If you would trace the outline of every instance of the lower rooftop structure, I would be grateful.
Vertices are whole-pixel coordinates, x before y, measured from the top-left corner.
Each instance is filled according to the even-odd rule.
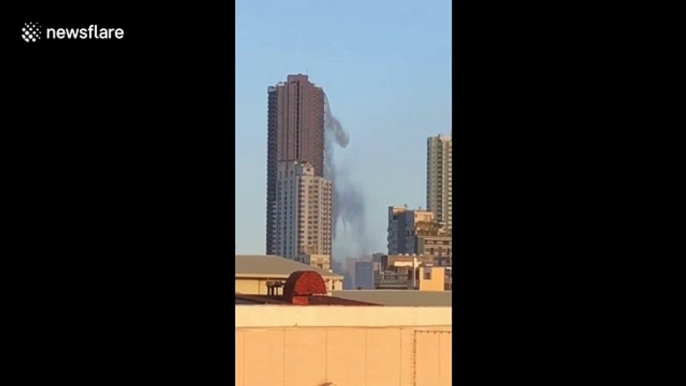
[[[386,306],[417,307],[452,307],[452,291],[425,291],[404,289],[400,290],[384,290],[376,289],[374,290],[348,290],[334,291],[333,296],[345,299],[378,304]]]
[[[330,295],[331,291],[343,289],[343,276],[331,272],[327,270],[321,269],[276,255],[237,255],[235,257],[235,292],[247,295],[268,295],[270,290],[270,285],[280,282],[285,282],[293,272],[300,271],[310,271],[317,272],[324,280],[327,291]]]
[[[329,296],[324,280],[317,272],[311,271],[297,271],[292,273],[285,282],[274,281],[268,282],[269,291],[268,295],[244,294],[236,293],[235,298],[236,304],[247,305],[265,305],[269,304],[274,305],[356,305],[354,306],[381,305],[362,301],[331,296]],[[277,292],[283,287],[283,293]]]

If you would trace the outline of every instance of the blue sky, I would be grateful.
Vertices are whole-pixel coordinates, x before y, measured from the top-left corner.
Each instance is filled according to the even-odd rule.
[[[285,79],[288,74],[305,73],[326,92],[333,112],[351,136],[347,149],[336,149],[335,159],[339,169],[344,169],[364,193],[367,213],[367,229],[372,242],[369,253],[386,251],[387,206],[406,204],[411,207],[426,207],[426,139],[430,136],[451,131],[451,2],[447,0],[289,0],[237,0],[236,5],[236,253],[264,254],[265,230],[267,110],[267,87]],[[343,232],[334,243],[334,255],[338,246],[356,242],[350,233]],[[338,259],[352,256],[334,256]]]

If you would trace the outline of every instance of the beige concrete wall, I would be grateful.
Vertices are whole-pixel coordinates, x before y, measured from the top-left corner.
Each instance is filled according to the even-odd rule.
[[[419,291],[445,291],[445,267],[419,267]],[[425,279],[425,274],[428,269],[431,273],[431,279]]]
[[[368,306],[359,307],[345,306],[292,306],[270,305],[249,305],[243,306],[237,305],[235,309],[235,328],[303,327],[436,327],[452,326],[452,307],[396,307],[386,306],[382,307]]]
[[[275,385],[292,386],[318,386],[331,382],[339,386],[358,385],[391,386],[450,386],[452,373],[450,310],[448,307],[346,307],[236,306],[236,373],[235,384],[239,386]]]
[[[343,281],[341,280],[333,280],[333,286],[334,290],[343,290]],[[327,281],[327,288],[331,288],[331,282],[329,281]]]
[[[369,327],[292,327],[281,328],[235,329],[236,386],[278,385],[289,386],[319,386],[331,381],[340,386],[353,385],[396,386],[451,386],[452,367],[450,327],[437,327],[426,329],[414,327],[373,328]]]
[[[266,286],[266,282],[258,279],[235,279],[235,292],[243,294],[266,294],[267,287]]]

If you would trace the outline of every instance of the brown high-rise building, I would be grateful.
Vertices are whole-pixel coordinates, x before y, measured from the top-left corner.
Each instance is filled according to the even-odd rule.
[[[275,86],[268,87],[268,137],[267,160],[266,254],[277,254],[276,235],[277,175],[277,162],[282,161],[293,161],[306,162],[313,166],[315,176],[323,177],[324,169],[324,105],[325,95],[323,90],[309,81],[307,75],[288,75],[286,82],[280,82]]]

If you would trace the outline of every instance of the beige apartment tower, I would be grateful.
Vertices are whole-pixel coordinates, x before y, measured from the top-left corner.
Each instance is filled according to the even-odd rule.
[[[277,164],[277,174],[275,194],[277,199],[275,203],[275,254],[292,259],[296,259],[302,255],[331,255],[332,243],[332,185],[330,181],[316,175],[315,167],[311,163],[295,161],[282,161]]]
[[[441,134],[437,136],[428,138],[427,143],[427,209],[435,214],[436,221],[445,224],[445,228],[449,233],[452,229],[452,141],[450,137]]]

